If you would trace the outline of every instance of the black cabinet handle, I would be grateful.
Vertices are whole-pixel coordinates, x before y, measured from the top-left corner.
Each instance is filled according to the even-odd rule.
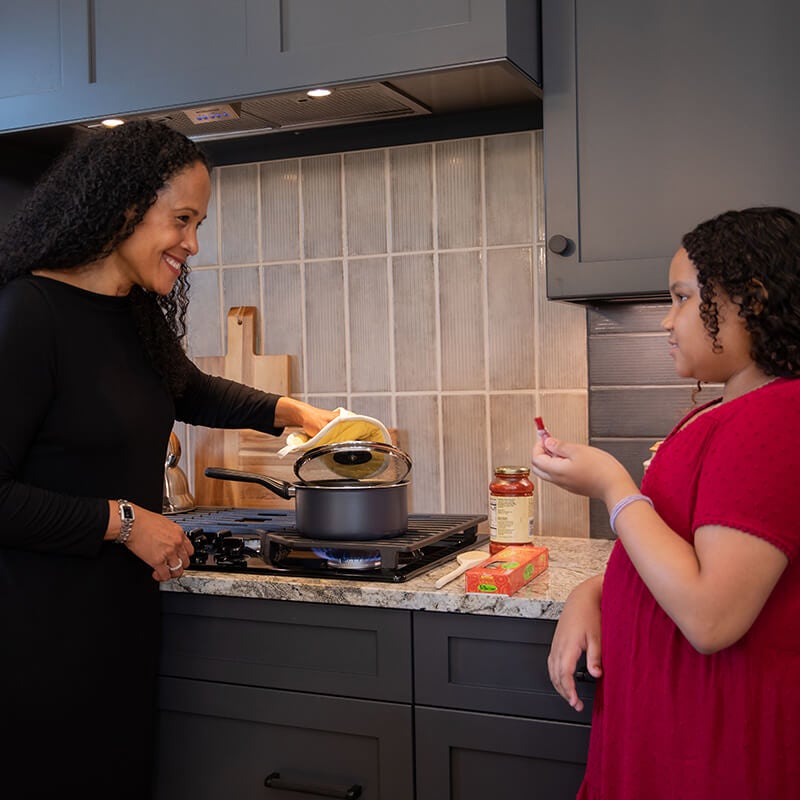
[[[280,789],[285,791],[312,794],[322,797],[340,798],[342,800],[356,800],[362,795],[362,787],[356,783],[347,788],[331,786],[325,786],[317,784],[297,783],[281,780],[280,772],[273,772],[266,777],[264,782],[265,788]]]
[[[576,681],[583,682],[595,683],[596,679],[586,670],[578,670],[574,673],[574,677]]]
[[[562,255],[566,254],[571,247],[572,243],[566,236],[556,234],[552,236],[548,241],[548,249],[555,254]]]

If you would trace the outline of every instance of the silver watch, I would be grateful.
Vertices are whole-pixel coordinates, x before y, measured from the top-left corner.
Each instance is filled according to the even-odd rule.
[[[120,533],[114,541],[118,544],[126,544],[131,535],[133,524],[135,520],[135,515],[133,506],[129,501],[119,498],[118,502],[121,525]]]

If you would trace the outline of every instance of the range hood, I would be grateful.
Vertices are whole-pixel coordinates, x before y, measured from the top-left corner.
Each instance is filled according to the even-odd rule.
[[[330,94],[323,97],[310,97],[306,91],[285,92],[235,99],[227,99],[173,109],[145,111],[121,116],[122,121],[146,118],[160,120],[196,141],[212,141],[265,134],[469,111],[480,111],[541,104],[541,92],[537,84],[507,61],[503,60],[370,82],[328,86]],[[102,126],[103,120],[95,119],[73,124],[69,127],[85,133]]]

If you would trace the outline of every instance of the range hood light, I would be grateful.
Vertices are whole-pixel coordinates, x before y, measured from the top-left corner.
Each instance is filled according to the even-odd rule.
[[[307,95],[310,97],[315,98],[327,97],[331,94],[331,90],[326,88],[318,88],[307,91]]]

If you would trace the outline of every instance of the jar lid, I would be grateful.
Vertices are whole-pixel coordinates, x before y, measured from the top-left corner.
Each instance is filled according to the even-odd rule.
[[[502,475],[511,476],[516,475],[528,475],[530,471],[529,467],[519,466],[502,466],[495,468],[495,475]]]

